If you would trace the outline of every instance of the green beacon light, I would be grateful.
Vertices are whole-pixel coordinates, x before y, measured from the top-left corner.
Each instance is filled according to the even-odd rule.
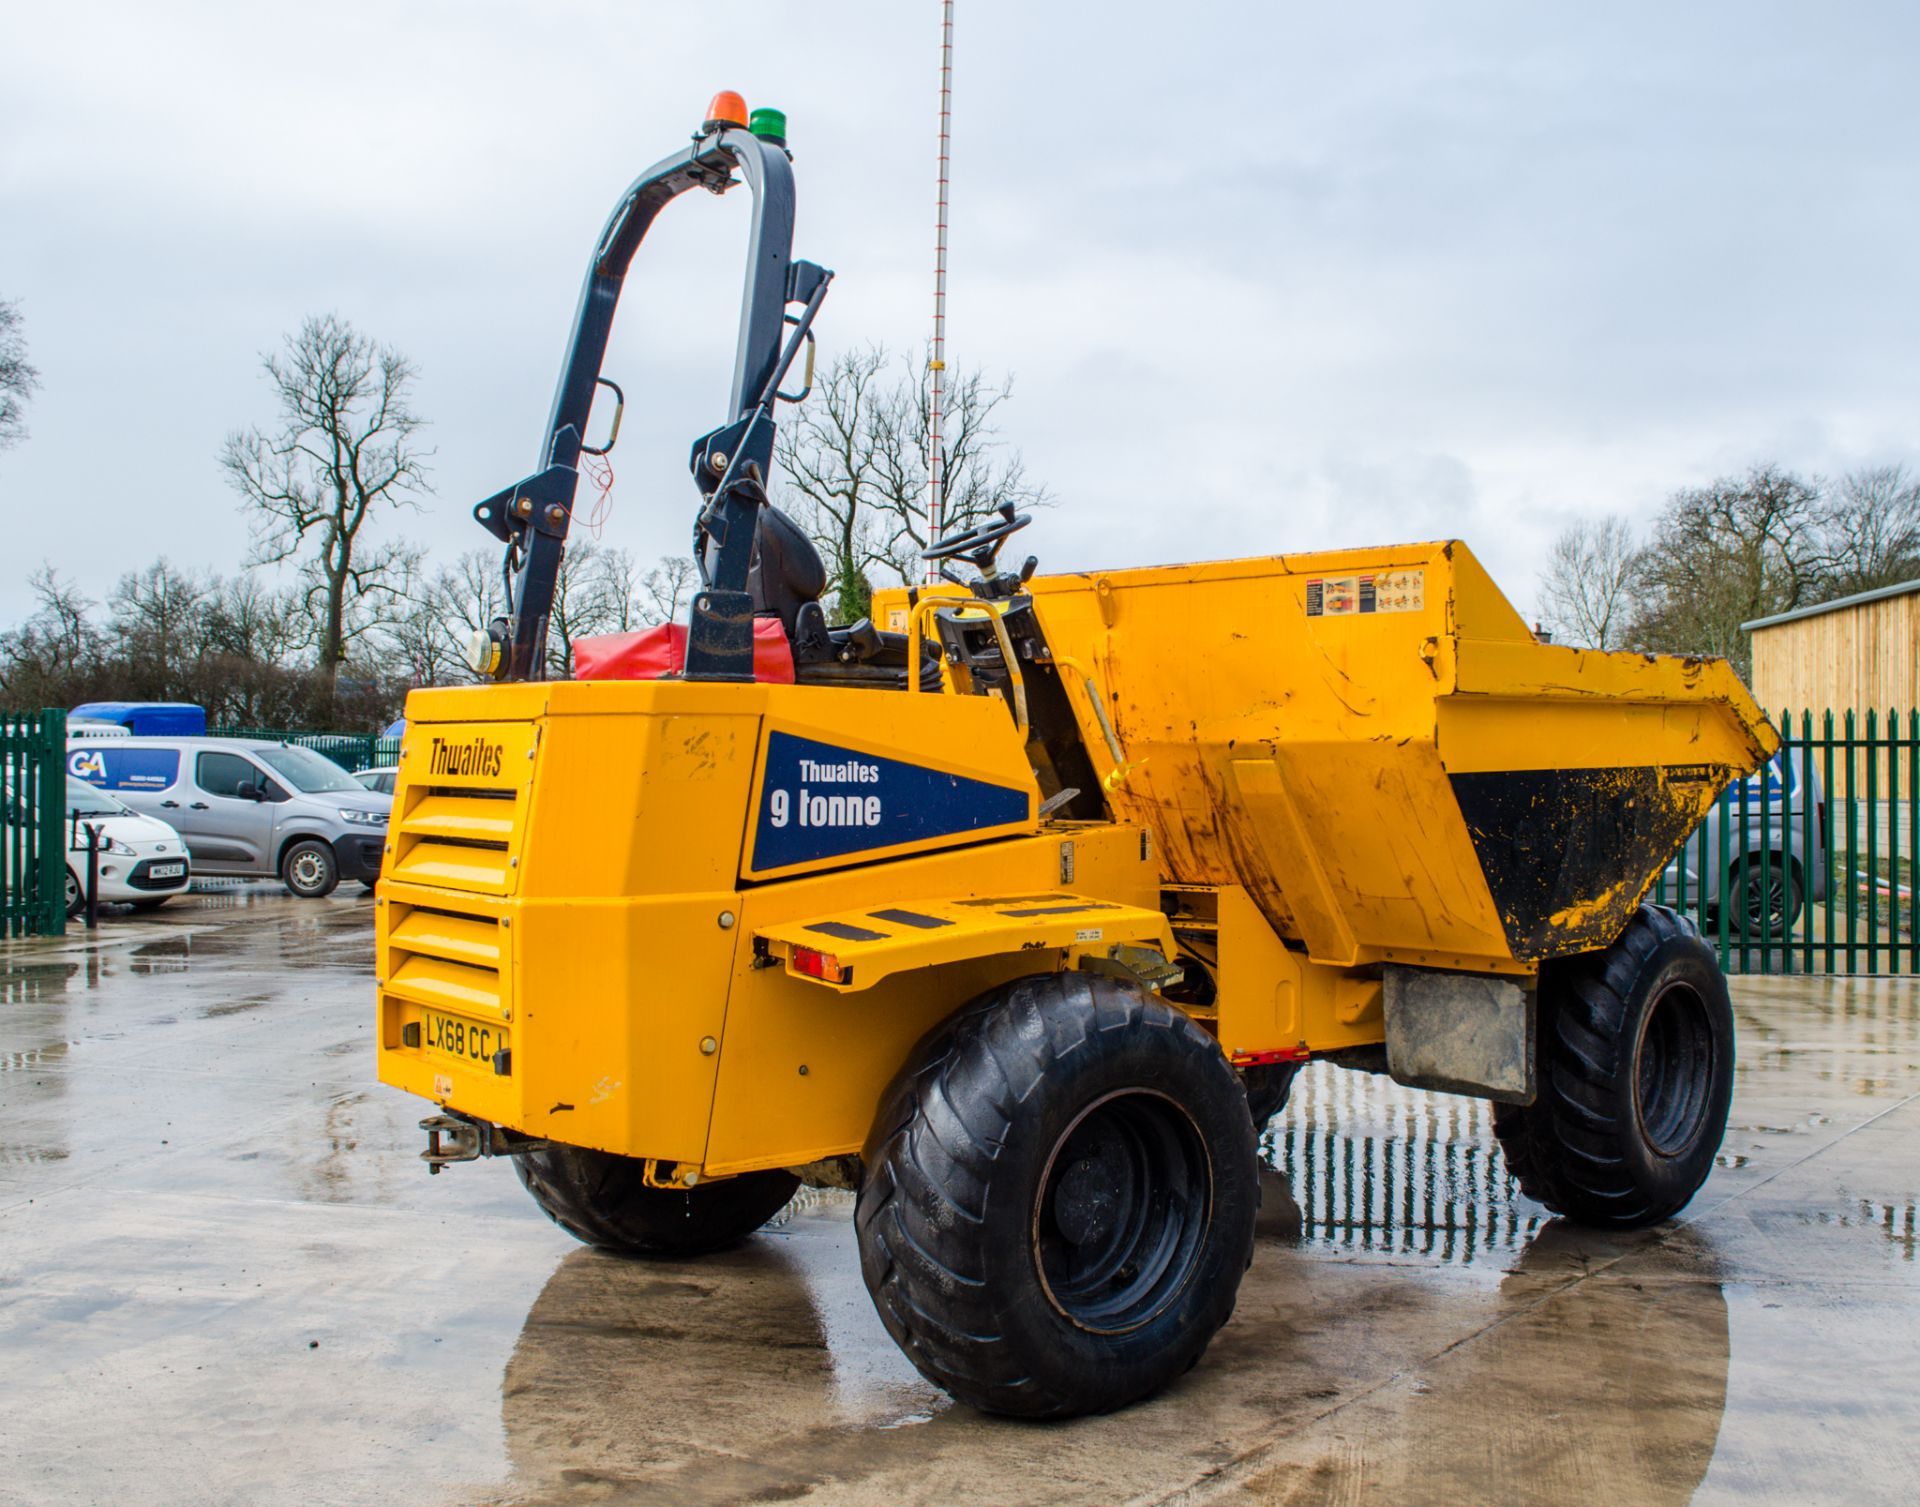
[[[784,111],[771,108],[756,108],[750,114],[749,129],[752,134],[774,145],[784,147],[787,143],[787,119]]]

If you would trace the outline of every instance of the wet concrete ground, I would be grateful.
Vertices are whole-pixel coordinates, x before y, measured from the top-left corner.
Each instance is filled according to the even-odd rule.
[[[860,1285],[845,1198],[820,1196],[736,1251],[685,1266],[630,1263],[581,1249],[539,1216],[504,1163],[477,1163],[429,1180],[418,1162],[420,1105],[372,1081],[370,903],[358,894],[308,904],[257,887],[195,897],[147,918],[110,917],[95,937],[0,947],[0,1501],[8,1503],[1002,1503],[1911,1502],[1920,1476],[1920,992],[1906,981],[1735,980],[1743,1056],[1723,1164],[1682,1221],[1639,1237],[1605,1237],[1557,1224],[1509,1190],[1481,1105],[1314,1067],[1270,1139],[1260,1243],[1234,1319],[1193,1373],[1161,1399],[1115,1417],[1059,1426],[1012,1425],[948,1405],[890,1346]]]

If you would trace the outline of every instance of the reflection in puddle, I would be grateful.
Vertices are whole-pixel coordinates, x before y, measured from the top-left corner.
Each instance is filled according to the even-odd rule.
[[[1301,1239],[1358,1254],[1415,1255],[1466,1266],[1488,1261],[1504,1266],[1510,1253],[1529,1242],[1550,1217],[1522,1196],[1506,1171],[1493,1131],[1491,1106],[1484,1101],[1402,1087],[1385,1076],[1315,1064],[1300,1073],[1285,1111],[1271,1123],[1261,1145],[1264,1160],[1287,1177],[1301,1212]]]
[[[1846,1229],[1877,1229],[1892,1243],[1903,1260],[1913,1262],[1920,1245],[1920,1206],[1911,1198],[1903,1202],[1888,1202],[1858,1197],[1834,1209],[1810,1211],[1803,1216],[1808,1224]]]

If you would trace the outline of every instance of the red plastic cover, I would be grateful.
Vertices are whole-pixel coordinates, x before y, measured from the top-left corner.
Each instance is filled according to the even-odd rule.
[[[684,624],[676,622],[637,632],[587,637],[573,640],[574,676],[580,680],[634,680],[657,679],[679,674],[684,666],[687,630]],[[756,681],[791,684],[795,679],[790,645],[778,618],[765,617],[754,620],[754,664]]]

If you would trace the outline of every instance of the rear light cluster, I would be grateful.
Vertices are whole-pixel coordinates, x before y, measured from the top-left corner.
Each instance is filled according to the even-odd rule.
[[[851,982],[851,969],[843,967],[835,956],[809,948],[796,946],[792,950],[790,962],[794,971],[805,976],[835,984],[846,984]]]

